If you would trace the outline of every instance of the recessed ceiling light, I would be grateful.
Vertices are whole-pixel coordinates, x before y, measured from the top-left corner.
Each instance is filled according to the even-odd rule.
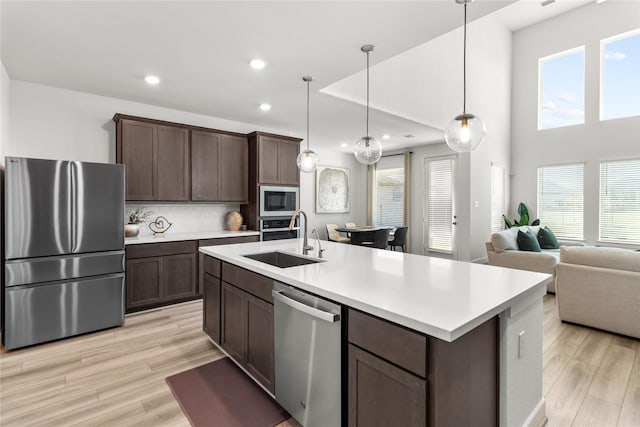
[[[382,137],[382,139],[388,140],[390,137],[390,135],[388,134],[384,134]]]
[[[345,142],[342,142],[340,145],[341,148],[347,148],[348,146],[349,145]]]
[[[160,80],[157,76],[153,75],[147,75],[145,78],[145,80],[148,84],[153,85],[157,85],[160,81]]]
[[[263,111],[268,111],[272,108],[270,104],[264,103],[262,104],[260,104],[259,108]]]
[[[266,65],[266,64],[263,60],[259,59],[255,58],[257,59],[252,59],[249,64],[250,64],[251,67],[257,70],[263,69]]]

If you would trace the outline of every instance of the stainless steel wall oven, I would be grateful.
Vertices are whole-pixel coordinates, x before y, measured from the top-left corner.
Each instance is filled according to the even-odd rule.
[[[283,217],[279,218],[264,218],[259,220],[260,228],[260,240],[262,241],[279,240],[284,239],[297,238],[299,234],[299,219],[296,217],[295,227],[291,230],[289,229],[290,217]]]

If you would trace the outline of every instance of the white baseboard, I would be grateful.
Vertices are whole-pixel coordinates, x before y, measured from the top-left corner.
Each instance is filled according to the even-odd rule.
[[[546,411],[545,406],[545,402],[544,397],[538,404],[529,416],[523,425],[523,427],[543,427],[547,422]]]

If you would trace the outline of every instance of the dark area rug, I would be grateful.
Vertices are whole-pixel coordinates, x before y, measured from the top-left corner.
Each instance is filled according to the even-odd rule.
[[[166,378],[167,384],[193,427],[272,427],[290,418],[289,414],[281,407],[263,390],[227,357]]]

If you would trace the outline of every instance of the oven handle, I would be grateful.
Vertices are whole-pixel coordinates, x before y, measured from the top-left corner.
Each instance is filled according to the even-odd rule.
[[[337,314],[325,311],[312,307],[288,297],[280,291],[272,290],[272,295],[274,299],[292,308],[305,313],[317,319],[325,321],[330,323],[334,323],[340,321],[340,314]]]

